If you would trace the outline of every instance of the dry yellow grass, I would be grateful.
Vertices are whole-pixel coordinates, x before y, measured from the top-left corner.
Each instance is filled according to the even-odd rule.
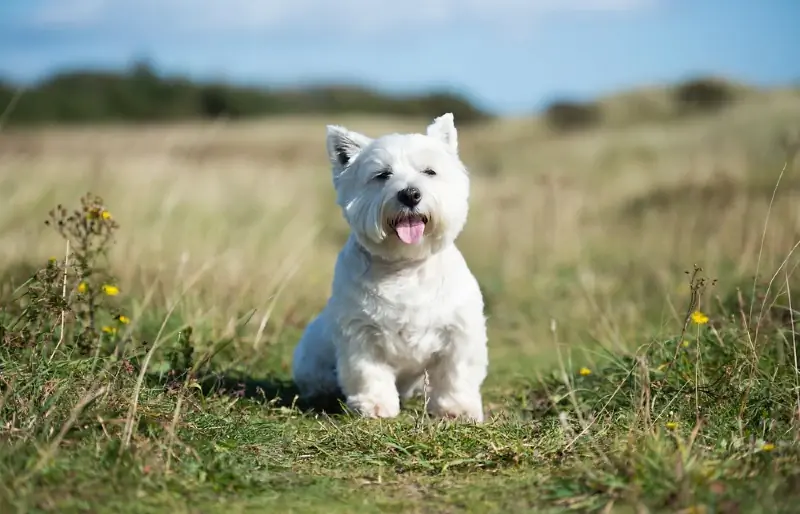
[[[566,137],[548,135],[537,120],[502,120],[460,130],[461,153],[473,176],[471,219],[458,243],[487,293],[494,372],[521,370],[552,353],[551,319],[558,321],[560,339],[566,342],[635,345],[665,323],[673,323],[685,306],[684,270],[697,263],[730,284],[753,278],[773,188],[786,159],[784,141],[800,124],[800,98],[785,94],[778,103],[759,97],[714,117],[604,129]],[[48,210],[59,202],[72,205],[87,189],[102,196],[121,226],[113,263],[123,291],[131,293],[135,321],[180,299],[176,311],[183,322],[204,325],[217,335],[231,331],[236,319],[252,308],[257,310],[252,322],[254,348],[241,348],[246,355],[275,350],[287,362],[290,345],[268,349],[288,328],[298,332],[327,298],[335,256],[347,230],[335,205],[324,148],[325,123],[339,123],[373,136],[390,131],[420,131],[428,120],[417,121],[330,116],[232,124],[218,123],[156,126],[55,129],[0,134],[0,269],[7,273],[63,252],[61,240],[42,224]],[[796,165],[786,169],[777,192],[763,246],[762,274],[771,275],[800,236],[800,191]]]

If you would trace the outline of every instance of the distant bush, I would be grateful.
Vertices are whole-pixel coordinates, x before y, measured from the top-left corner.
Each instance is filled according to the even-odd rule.
[[[595,104],[591,103],[581,103],[565,101],[558,101],[551,104],[545,111],[545,120],[548,126],[553,130],[557,132],[566,132],[586,129],[598,125],[601,120],[601,115],[599,107]]]
[[[161,77],[146,64],[140,63],[123,72],[74,71],[57,74],[26,90],[6,119],[8,124],[27,124],[116,121],[150,121],[225,117],[238,118],[293,114],[329,113],[387,114],[433,118],[446,112],[453,112],[460,124],[468,123],[487,118],[487,114],[463,97],[445,91],[404,97],[385,94],[354,86],[315,87],[277,90],[216,83],[199,83],[180,77]],[[14,96],[16,85],[0,81],[0,113],[4,110]]]
[[[685,82],[676,87],[674,93],[674,100],[680,114],[702,113],[713,112],[722,109],[733,102],[735,94],[731,85],[719,80],[706,78],[702,78]]]

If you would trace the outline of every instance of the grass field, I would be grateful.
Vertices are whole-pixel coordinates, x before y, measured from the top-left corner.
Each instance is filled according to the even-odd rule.
[[[484,389],[489,422],[478,426],[427,419],[421,399],[406,407],[400,420],[365,421],[295,403],[289,370],[292,348],[304,327],[327,299],[335,256],[348,231],[335,205],[324,149],[324,124],[339,123],[372,136],[391,131],[421,131],[429,120],[352,118],[296,118],[256,123],[50,129],[0,135],[0,359],[0,512],[562,512],[791,512],[800,498],[800,381],[794,332],[800,217],[800,167],[790,159],[800,126],[800,96],[758,97],[716,115],[609,127],[567,136],[552,136],[534,119],[500,120],[460,130],[460,148],[473,177],[470,219],[458,243],[485,292],[489,320],[490,372]],[[107,261],[82,248],[80,236],[66,242],[45,220],[58,203],[72,211],[88,190],[103,197],[91,225],[105,230],[118,223]],[[100,341],[81,332],[90,313]],[[103,294],[102,284],[115,285],[120,294]]]

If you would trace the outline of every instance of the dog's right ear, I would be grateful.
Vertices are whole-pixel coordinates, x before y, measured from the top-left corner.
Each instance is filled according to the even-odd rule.
[[[357,156],[373,139],[356,132],[350,131],[343,127],[334,125],[327,125],[327,148],[328,156],[335,172],[338,173],[352,163]]]

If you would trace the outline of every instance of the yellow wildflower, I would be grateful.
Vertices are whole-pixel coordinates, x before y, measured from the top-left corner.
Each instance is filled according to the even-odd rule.
[[[115,296],[119,294],[119,289],[118,287],[113,285],[105,284],[102,288],[104,293],[109,296]]]
[[[706,324],[709,320],[708,316],[698,310],[695,310],[691,315],[691,319],[694,323],[699,325],[704,324]]]
[[[678,423],[674,421],[670,421],[665,424],[666,428],[670,430],[674,430],[678,428]]]
[[[107,326],[103,326],[101,330],[105,333],[109,334],[113,334],[112,335],[116,333],[116,328],[114,327]]]
[[[705,505],[693,505],[679,512],[682,514],[705,514],[709,511]]]
[[[112,217],[110,212],[105,210],[104,209],[101,213],[101,217],[105,220],[109,220]]]
[[[84,294],[87,290],[87,286],[85,282],[82,282],[78,285],[77,290],[80,294]]]
[[[126,325],[130,323],[130,318],[124,315],[119,315],[117,318],[118,321],[123,324],[127,324]]]
[[[761,448],[762,451],[769,452],[773,451],[775,449],[775,445],[772,443],[764,443]]]
[[[581,367],[583,368],[580,368],[579,373],[582,376],[587,376],[591,374],[592,372],[589,368],[585,367]]]

